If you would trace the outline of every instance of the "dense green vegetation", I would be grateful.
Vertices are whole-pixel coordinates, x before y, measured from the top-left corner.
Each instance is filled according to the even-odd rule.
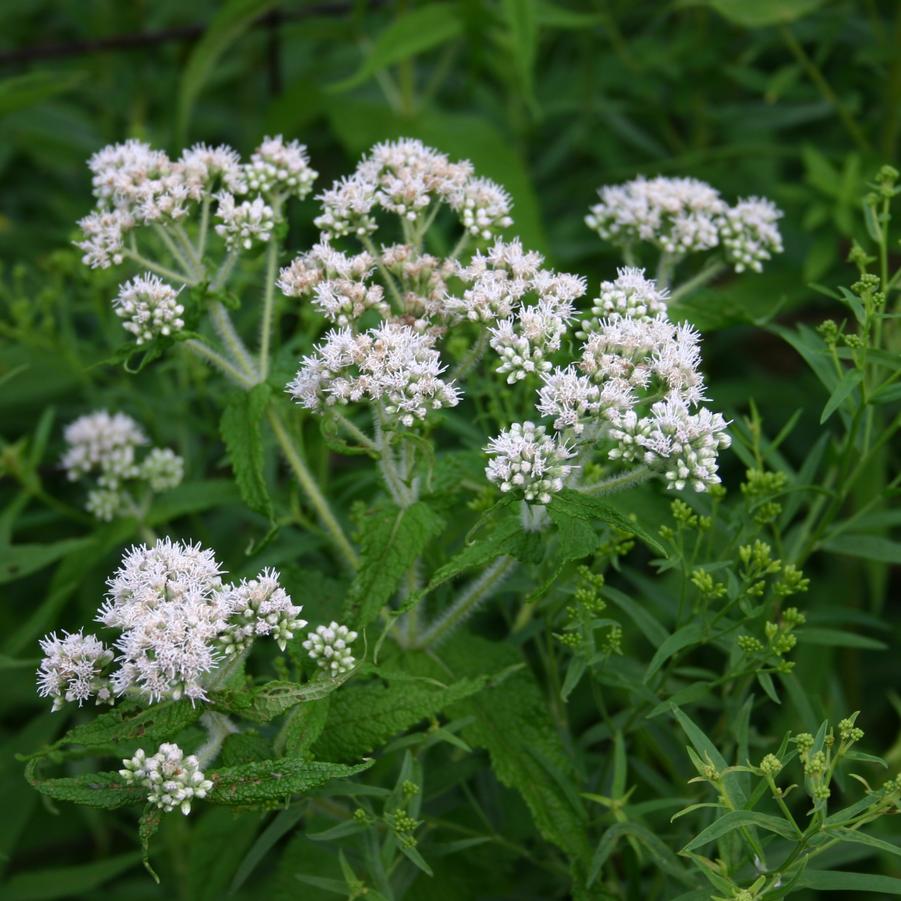
[[[190,4],[7,0],[0,10],[0,604],[3,725],[0,729],[0,898],[83,898],[668,899],[891,896],[901,894],[901,847],[894,821],[901,795],[901,679],[897,662],[901,389],[899,141],[901,137],[901,8],[896,3],[807,0],[570,3],[529,0],[309,4],[255,0]],[[672,275],[645,246],[635,261],[671,287],[668,317],[700,331],[708,406],[728,419],[732,447],[719,449],[720,485],[670,490],[662,477],[605,487],[611,461],[584,449],[579,480],[530,507],[485,477],[485,445],[513,422],[535,420],[536,374],[510,384],[472,350],[482,334],[466,319],[440,334],[442,359],[460,379],[464,397],[407,430],[360,405],[311,413],[283,392],[330,326],[308,298],[273,292],[273,273],[321,239],[319,193],[353,170],[374,144],[413,137],[503,186],[513,198],[512,226],[457,244],[459,224],[449,213],[388,226],[376,236],[465,262],[500,236],[543,254],[546,268],[586,277],[578,321],[630,256],[584,224],[599,187],[657,175],[703,179],[728,201],[765,196],[779,206],[783,249],[756,274],[688,257]],[[165,537],[202,543],[236,582],[273,567],[311,628],[337,620],[358,633],[351,672],[320,670],[303,645],[308,628],[212,671],[207,702],[126,697],[114,709],[52,704],[34,691],[43,635],[90,630],[126,549]],[[246,161],[266,134],[304,143],[318,177],[312,192],[284,204],[284,218],[231,269],[227,249],[196,209],[185,222],[186,248],[173,225],[151,234],[141,254],[183,276],[184,333],[136,344],[111,302],[143,265],[91,269],[83,264],[77,222],[95,206],[86,160],[104,146],[136,137],[176,158],[195,142],[232,145]],[[129,414],[156,448],[172,448],[185,462],[180,485],[153,491],[151,475],[134,473],[133,505],[102,521],[61,466],[66,424],[99,409]],[[191,753],[213,741],[203,767],[212,784],[184,816],[146,804],[147,790],[119,773],[123,761],[172,741]],[[579,358],[576,326],[549,358],[562,367]],[[392,305],[395,281],[380,268],[372,277]],[[460,295],[466,277],[454,274],[447,290]],[[242,341],[255,355],[241,370]],[[334,242],[355,254],[352,236]]]

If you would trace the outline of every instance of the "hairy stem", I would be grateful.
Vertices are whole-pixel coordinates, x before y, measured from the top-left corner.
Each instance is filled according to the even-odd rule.
[[[706,266],[693,276],[673,289],[669,294],[668,302],[673,303],[690,295],[712,281],[728,268],[726,263],[719,261],[711,265]]]
[[[135,250],[127,248],[123,248],[123,254],[135,262],[140,266],[162,277],[179,282],[185,285],[192,286],[197,282],[190,276],[184,273],[164,266],[143,256]]]
[[[423,631],[416,642],[416,647],[427,647],[438,644],[445,639],[485,600],[491,595],[516,566],[516,561],[513,557],[504,556],[499,558],[475,580],[463,589],[451,606]]]
[[[210,316],[215,330],[225,346],[241,369],[256,383],[261,380],[259,374],[256,370],[252,359],[245,345],[236,330],[228,312],[222,303],[214,300],[210,305]]]
[[[308,467],[300,455],[279,414],[274,408],[270,407],[267,415],[274,434],[294,475],[308,499],[317,512],[319,519],[345,560],[353,570],[359,566],[359,558],[327,502]]]
[[[654,471],[644,465],[626,472],[579,488],[582,493],[597,496],[614,494],[642,483],[654,477]]]
[[[269,373],[271,336],[272,332],[274,307],[276,271],[278,260],[278,241],[273,237],[269,242],[267,253],[260,338],[258,366],[261,378],[265,380]]]
[[[203,769],[213,762],[218,755],[226,738],[231,734],[239,732],[238,728],[226,715],[213,711],[207,711],[202,716],[200,721],[207,731],[207,740],[195,753],[199,767]]]
[[[255,382],[222,355],[199,339],[189,339],[183,343],[187,348],[197,356],[219,368],[228,378],[246,390],[252,388]]]

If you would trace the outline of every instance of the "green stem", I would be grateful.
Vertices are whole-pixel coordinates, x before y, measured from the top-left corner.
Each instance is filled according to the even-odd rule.
[[[241,387],[248,390],[254,386],[255,382],[249,378],[226,358],[203,342],[197,339],[189,339],[183,344],[197,356],[219,368],[224,374]]]
[[[279,414],[274,408],[270,407],[267,414],[273,432],[294,475],[308,499],[315,509],[322,524],[330,535],[339,551],[353,570],[359,566],[359,557],[339,524],[306,464],[300,455]]]
[[[164,266],[145,257],[133,249],[123,248],[123,254],[135,262],[140,266],[162,277],[180,282],[191,287],[197,283],[186,274]]]
[[[213,762],[218,755],[226,738],[231,734],[239,732],[237,727],[226,715],[210,710],[204,713],[201,718],[201,724],[207,729],[207,740],[195,753],[199,767],[203,769]]]
[[[396,312],[403,314],[405,310],[405,305],[400,291],[394,278],[381,261],[381,255],[368,235],[361,235],[360,240],[364,247],[373,258],[376,263],[380,273],[387,286],[396,306]]]
[[[215,330],[225,346],[241,369],[251,378],[253,383],[261,381],[260,375],[256,370],[252,359],[245,345],[236,330],[228,312],[222,303],[214,300],[209,307],[211,320]]]
[[[579,488],[581,493],[597,496],[609,495],[633,487],[646,481],[655,476],[655,472],[647,467],[641,466],[632,470]]]
[[[258,364],[261,380],[265,380],[269,373],[270,361],[270,349],[273,320],[276,272],[278,261],[278,243],[274,237],[269,243],[267,254],[260,341]]]
[[[673,303],[695,292],[713,280],[729,267],[725,262],[719,261],[703,268],[696,274],[672,290],[668,298],[668,303]]]
[[[516,561],[513,557],[504,556],[499,558],[459,594],[457,598],[451,606],[423,631],[416,642],[417,647],[423,648],[438,644],[445,639],[485,600],[489,597],[498,586],[510,573],[516,565]]]
[[[209,194],[205,194],[202,202],[201,215],[196,252],[197,258],[202,260],[205,252],[206,245],[209,229],[210,207],[212,198]]]

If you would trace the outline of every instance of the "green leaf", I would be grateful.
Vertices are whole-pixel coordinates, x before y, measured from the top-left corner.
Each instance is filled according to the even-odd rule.
[[[882,875],[824,870],[805,870],[794,883],[794,887],[826,891],[849,891],[876,892],[888,895],[901,895],[901,879]]]
[[[264,476],[264,459],[261,422],[270,400],[271,390],[267,384],[258,384],[249,391],[234,394],[223,411],[220,426],[220,430],[241,496],[248,507],[272,520],[275,514]]]
[[[716,767],[721,772],[727,768],[727,763],[717,748],[698,726],[679,707],[673,707],[673,714],[690,741],[695,750],[703,757],[708,758]],[[724,784],[726,792],[735,807],[742,807],[746,800],[746,792],[742,786],[737,773],[732,773],[724,777]]]
[[[645,826],[637,822],[616,822],[604,832],[593,856],[588,876],[589,884],[594,882],[606,862],[622,836],[631,836],[649,851],[654,862],[660,870],[685,882],[691,881],[687,872],[671,849],[655,834]]]
[[[501,10],[508,29],[508,39],[515,70],[527,102],[533,100],[535,63],[538,47],[538,15],[535,0],[503,0]]]
[[[880,562],[895,564],[901,564],[901,543],[880,536],[860,534],[843,534],[821,542],[818,548],[840,554]]]
[[[798,634],[801,641],[805,644],[839,647],[851,647],[874,650],[886,650],[888,646],[884,642],[845,630],[817,627],[805,627]]]
[[[277,0],[229,0],[216,13],[203,36],[194,47],[183,70],[178,92],[176,120],[176,129],[179,145],[186,142],[190,119],[196,101],[215,69],[220,58],[237,39],[252,26],[258,18],[277,4]]]
[[[401,15],[378,34],[372,47],[356,74],[330,86],[331,91],[346,91],[363,83],[372,76],[386,68],[452,40],[462,33],[462,24],[458,16],[456,4],[440,2],[430,2]]]
[[[281,801],[293,795],[308,792],[325,784],[333,779],[347,777],[366,770],[372,765],[372,760],[352,766],[320,761],[307,761],[297,758],[284,758],[209,771],[207,775],[215,784],[208,796],[210,803],[230,805],[246,805]]]
[[[441,533],[446,522],[423,501],[419,501],[404,509],[391,505],[385,505],[375,510],[363,525],[361,544],[361,564],[349,591],[344,614],[345,618],[363,628],[375,619],[384,605],[389,602],[413,564],[431,540]]]
[[[322,733],[327,720],[330,702],[329,698],[324,698],[318,701],[313,701],[298,705],[292,708],[274,742],[275,754],[287,756],[307,756],[312,746]]]
[[[354,669],[335,677],[321,672],[310,681],[304,684],[287,681],[273,680],[253,690],[223,691],[211,693],[211,701],[217,708],[257,723],[265,723],[270,721],[300,703],[315,701],[326,697],[347,681],[353,675]]]
[[[443,687],[425,681],[389,680],[387,685],[376,683],[350,686],[332,698],[325,728],[313,747],[316,756],[340,760],[357,759],[376,750],[389,739],[428,718],[434,717],[450,705],[482,690],[486,686],[487,676],[466,678]]]
[[[777,834],[786,839],[794,839],[798,837],[794,829],[787,821],[782,818],[749,810],[734,810],[726,813],[703,830],[684,847],[680,853],[684,853],[696,850],[732,831],[743,827],[752,826]]]
[[[154,497],[152,505],[146,519],[146,524],[152,527],[163,524],[167,524],[176,518],[234,504],[240,503],[240,498],[234,482],[229,479],[210,479],[183,483],[169,491]]]
[[[33,759],[26,765],[25,776],[29,783],[41,793],[55,800],[70,802],[97,808],[110,809],[145,802],[147,793],[146,788],[138,785],[126,783],[116,772],[103,772],[72,777],[41,779],[38,775],[39,759]]]
[[[901,857],[901,845],[878,838],[856,830],[843,827],[829,830],[829,833],[845,842],[863,845],[895,856]]]
[[[148,803],[139,820],[138,833],[142,851],[142,861],[145,868],[158,885],[160,880],[150,863],[150,842],[159,829],[161,823],[163,811],[155,805]]]
[[[645,673],[643,681],[647,683],[666,661],[681,650],[697,643],[701,640],[704,634],[704,623],[691,623],[668,636],[655,653]]]
[[[35,71],[21,75],[0,80],[0,117],[5,115],[29,107],[35,106],[56,95],[67,92],[82,82],[87,73],[82,71],[61,72]]]
[[[734,24],[747,28],[758,28],[776,25],[784,25],[790,23],[807,15],[822,5],[823,0],[754,0],[750,2],[746,0],[683,0],[682,6],[705,5],[713,9],[726,19]]]
[[[184,700],[166,702],[139,709],[137,713],[115,709],[99,716],[90,722],[79,725],[70,730],[53,745],[39,752],[35,756],[44,756],[54,751],[74,745],[85,747],[95,747],[115,745],[119,743],[140,741],[155,745],[172,737],[198,720],[203,712],[201,706]]]
[[[623,514],[602,499],[583,494],[573,489],[565,489],[554,496],[548,508],[548,513],[561,530],[561,539],[577,542],[576,550],[580,551],[590,543],[585,527],[592,527],[597,522],[630,534],[634,535],[655,552],[665,556],[666,552],[662,545],[636,522]]]
[[[12,877],[3,887],[3,901],[48,901],[52,899],[67,899],[82,897],[100,888],[106,883],[128,870],[141,860],[140,852],[130,852],[79,865],[62,867],[51,867],[41,866],[37,871],[20,873]]]
[[[90,538],[72,538],[46,544],[22,544],[0,547],[0,584],[7,583],[41,570],[64,557],[81,552],[93,542]]]
[[[861,382],[863,377],[862,371],[856,369],[846,371],[832,393],[823,409],[820,419],[820,424],[825,423],[850,395]]]

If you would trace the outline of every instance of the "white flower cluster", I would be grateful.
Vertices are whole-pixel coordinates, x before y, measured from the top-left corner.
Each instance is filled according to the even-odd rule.
[[[703,490],[719,481],[716,466],[717,451],[730,445],[723,416],[698,406],[705,400],[699,345],[700,335],[689,325],[672,323],[666,315],[665,298],[640,270],[623,269],[615,281],[603,283],[590,315],[581,321],[583,342],[578,363],[543,373],[536,408],[543,416],[553,419],[554,437],[532,424],[516,425],[490,442],[487,476],[504,491],[517,490],[525,500],[546,504],[553,493],[560,490],[574,467],[564,462],[578,451],[606,441],[609,460],[643,465],[664,478],[669,488]]]
[[[233,194],[223,192],[218,195],[217,217],[220,221],[215,227],[215,232],[221,236],[229,250],[251,249],[255,243],[265,243],[270,239],[275,223],[275,212],[259,195],[252,201],[247,200],[237,203]]]
[[[179,292],[155,275],[147,273],[122,284],[113,303],[115,313],[123,320],[123,327],[135,336],[136,344],[141,345],[158,337],[176,334],[184,328],[184,306],[177,301]]]
[[[317,244],[309,251],[300,255],[288,266],[282,269],[277,284],[285,295],[291,297],[312,296],[313,303],[326,319],[339,326],[352,326],[368,309],[374,309],[383,319],[390,315],[390,306],[384,299],[384,289],[379,284],[366,284],[375,267],[375,260],[367,251],[352,256],[332,248],[327,240]]]
[[[586,291],[583,278],[542,268],[543,257],[535,252],[525,252],[518,240],[509,242],[498,241],[485,253],[476,253],[468,265],[459,269],[458,276],[467,286],[460,298],[448,297],[445,305],[449,315],[489,324],[490,345],[502,359],[496,371],[507,375],[507,383],[514,383],[531,374],[549,371],[552,365],[547,356],[558,350],[569,323],[575,315],[574,301]]]
[[[92,635],[85,636],[80,629],[78,633],[63,633],[62,639],[53,632],[39,642],[44,655],[37,672],[38,692],[40,696],[53,698],[53,712],[58,710],[66,703],[78,702],[79,707],[93,696],[97,704],[112,703],[113,697],[108,680],[103,673],[113,659],[113,653],[103,642]]]
[[[126,246],[126,239],[138,227],[154,224],[166,226],[183,221],[203,202],[204,210],[215,199],[216,230],[231,250],[248,249],[256,242],[269,240],[277,217],[268,200],[277,204],[286,196],[306,197],[317,174],[310,166],[305,148],[295,141],[287,142],[280,136],[266,138],[244,165],[232,147],[199,144],[185,150],[177,161],[141,140],[133,139],[101,149],[89,159],[97,208],[79,222],[83,235],[76,244],[83,252],[83,261],[94,269],[119,265],[133,249]],[[251,196],[240,203],[234,198],[244,195]]]
[[[149,547],[141,544],[127,551],[118,570],[108,581],[108,592],[96,618],[104,626],[120,632],[111,650],[97,637],[79,632],[58,637],[51,633],[40,642],[44,655],[38,670],[38,692],[53,699],[53,710],[75,700],[80,704],[93,697],[100,703],[112,703],[115,697],[127,695],[148,704],[164,700],[186,698],[193,703],[207,700],[207,692],[222,662],[245,653],[257,638],[271,638],[281,650],[307,622],[280,583],[278,572],[265,568],[257,577],[237,583],[223,583],[222,570],[212,551],[199,545],[164,538]],[[314,632],[312,659],[335,674],[354,664],[349,648],[357,634],[333,623]]]
[[[467,161],[451,162],[445,154],[426,146],[418,140],[405,138],[376,145],[360,162],[353,174],[340,180],[319,196],[323,212],[314,222],[328,239],[352,234],[362,238],[376,230],[375,210],[379,209],[395,214],[408,223],[415,223],[433,212],[439,204],[446,204],[456,213],[467,232],[486,238],[512,223],[509,213],[511,205],[510,197],[501,187],[486,179],[474,177],[472,164]]]
[[[574,456],[572,449],[556,437],[547,434],[545,428],[530,422],[516,423],[489,442],[486,451],[491,457],[486,468],[488,480],[500,486],[502,492],[517,491],[526,501],[544,505],[548,504],[553,494],[560,491],[574,467],[565,462]]]
[[[764,198],[750,198],[742,200],[734,207],[728,209],[720,219],[720,238],[727,259],[739,273],[748,269],[761,273],[764,263],[783,250],[782,239],[777,224],[783,213],[772,202]]]
[[[148,757],[143,749],[139,749],[132,758],[123,760],[123,768],[118,772],[126,783],[141,785],[148,789],[147,801],[166,812],[170,812],[177,808],[185,815],[189,815],[193,799],[203,799],[213,787],[213,782],[207,779],[201,769],[197,757],[193,755],[186,756],[180,747],[173,743],[162,743],[156,754]]]
[[[228,627],[219,639],[226,655],[238,654],[250,647],[256,637],[266,636],[274,638],[280,650],[284,651],[288,641],[294,637],[294,632],[306,626],[308,622],[299,616],[302,608],[293,604],[291,598],[279,583],[279,574],[271,569],[264,569],[257,577],[232,586],[228,592],[225,600],[228,611]]]
[[[122,413],[111,414],[103,409],[78,418],[67,426],[64,433],[67,448],[61,459],[61,465],[71,482],[96,474],[96,485],[89,492],[85,508],[101,520],[109,521],[118,515],[126,515],[135,511],[133,492],[145,488],[155,493],[172,489],[182,481],[184,467],[182,458],[169,449],[152,448],[141,463],[137,461],[136,450],[148,443],[145,434],[132,418]]]
[[[286,388],[297,402],[308,409],[317,410],[337,404],[347,404],[365,399],[379,404],[392,422],[408,427],[425,418],[430,411],[457,405],[460,391],[453,385],[440,379],[444,370],[432,335],[418,332],[408,325],[388,322],[358,335],[345,328],[329,332],[314,354],[303,359],[299,371]]]
[[[315,631],[309,633],[303,644],[309,655],[321,668],[335,677],[348,673],[354,667],[355,659],[349,647],[358,637],[357,632],[351,630],[333,621],[328,625],[319,625]]]
[[[267,137],[253,153],[243,172],[248,191],[255,191],[265,195],[294,195],[302,199],[309,193],[318,174],[310,165],[306,147],[295,140],[286,143],[281,135],[274,137]]]
[[[601,238],[624,248],[630,248],[639,243],[649,243],[676,258],[695,252],[707,251],[722,245],[726,259],[739,272],[749,269],[761,271],[763,262],[783,249],[777,225],[781,213],[770,201],[754,198],[740,201],[731,208],[711,185],[693,178],[671,178],[659,176],[651,179],[640,177],[623,184],[604,186],[599,189],[600,202],[592,207],[585,221]]]

